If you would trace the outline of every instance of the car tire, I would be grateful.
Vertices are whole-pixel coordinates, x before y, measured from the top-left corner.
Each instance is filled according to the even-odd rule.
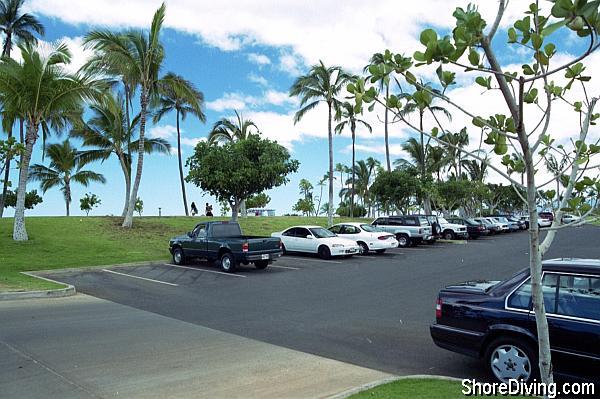
[[[449,230],[445,230],[443,233],[443,238],[446,240],[453,240],[455,239],[455,235],[453,231]]]
[[[377,255],[378,254],[382,254],[386,252],[386,249],[378,249],[380,250],[376,250]]]
[[[237,263],[234,256],[230,252],[227,252],[223,253],[220,259],[220,265],[222,270],[227,273],[233,273],[236,271],[237,267]]]
[[[259,260],[254,262],[255,268],[261,270],[266,269],[269,263],[269,261],[267,260]]]
[[[185,265],[186,263],[186,258],[184,254],[183,250],[181,247],[177,246],[177,247],[173,248],[172,255],[173,263],[176,265]]]
[[[287,253],[287,251],[284,244],[282,242],[281,250],[282,248],[282,255],[286,255]]]
[[[330,248],[325,245],[323,245],[318,248],[318,253],[319,257],[323,259],[328,260],[331,258],[331,253]]]
[[[365,256],[369,254],[369,248],[367,244],[363,242],[359,241],[360,242],[357,242],[360,248],[360,255],[361,255]]]
[[[405,248],[410,246],[411,245],[411,241],[409,236],[406,234],[400,233],[395,235],[398,242],[398,247],[401,248]]]
[[[500,337],[493,340],[487,347],[484,358],[488,369],[495,380],[499,382],[506,382],[510,379],[522,380],[526,383],[530,383],[535,378],[539,375],[537,358],[536,353],[532,346],[522,339],[510,337]]]

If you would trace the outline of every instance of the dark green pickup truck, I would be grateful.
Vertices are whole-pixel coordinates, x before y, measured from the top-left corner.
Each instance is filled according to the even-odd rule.
[[[243,236],[239,223],[223,221],[212,221],[197,224],[193,230],[185,235],[179,236],[170,240],[169,249],[173,258],[173,262],[177,265],[185,264],[189,258],[204,258],[210,262],[219,261],[222,270],[232,274],[240,263],[247,265],[252,262],[258,270],[266,268],[270,262],[282,255],[282,246],[280,238]]]

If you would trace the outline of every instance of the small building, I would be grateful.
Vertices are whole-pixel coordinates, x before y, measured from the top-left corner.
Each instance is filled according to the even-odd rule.
[[[256,208],[249,208],[251,209],[247,209],[247,215],[250,216],[275,216],[275,211],[274,209]]]

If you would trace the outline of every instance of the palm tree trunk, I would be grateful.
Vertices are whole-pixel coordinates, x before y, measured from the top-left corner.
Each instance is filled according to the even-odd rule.
[[[34,145],[37,138],[37,124],[30,121],[27,122],[27,130],[25,143],[25,151],[21,158],[19,173],[19,182],[17,190],[17,197],[14,217],[13,236],[13,240],[18,241],[28,241],[28,236],[25,225],[25,215],[24,217],[25,207],[26,189],[30,163]]]
[[[332,106],[331,102],[328,102],[328,139],[329,161],[329,193],[328,216],[328,226],[333,226],[333,202],[334,198],[333,175],[334,166],[333,165],[334,161],[333,156],[333,147],[332,124]]]
[[[184,181],[182,161],[181,150],[181,141],[180,128],[179,115],[179,111],[177,108],[176,115],[177,138],[178,154],[179,170],[183,201],[185,214],[187,216],[189,216],[187,201]]]
[[[387,106],[385,107],[384,116],[384,129],[385,145],[386,157],[387,171],[390,172],[391,170],[390,157],[389,148],[389,144],[388,121],[388,113],[389,111]],[[389,97],[389,82],[386,86],[386,101]]]
[[[420,110],[420,133],[421,155],[421,177],[422,181],[425,181],[426,175],[426,152],[424,140],[423,128],[423,124],[424,112]],[[425,214],[431,214],[432,212],[431,205],[431,201],[429,193],[425,192],[425,197],[423,203],[423,207]]]
[[[71,196],[70,185],[68,179],[65,179],[65,192],[66,212],[66,216],[69,217],[70,215],[70,210]]]
[[[354,208],[355,186],[355,131],[356,130],[352,129],[352,176],[351,185],[352,183],[351,192],[351,196],[350,217],[353,218],[354,216]],[[389,157],[388,159],[388,167],[389,165]],[[387,112],[387,107],[386,110]],[[387,152],[387,147],[386,150]]]
[[[145,134],[148,100],[148,94],[146,89],[142,87],[142,92],[140,95],[141,110],[140,119],[140,131],[139,138],[138,155],[136,171],[136,175],[130,195],[129,205],[127,211],[122,227],[131,228],[133,221],[133,214],[142,174],[143,164]]]
[[[130,174],[126,159],[123,153],[118,152],[117,155],[124,176],[125,184],[125,198],[124,207],[122,213],[122,217],[125,218],[126,216],[130,198],[131,183]]]
[[[12,45],[12,32],[9,31],[6,35],[4,43],[4,45],[2,53],[2,57],[6,57],[10,58],[11,49]]]
[[[0,219],[3,215],[5,204],[5,200],[8,189],[8,185],[10,177],[10,169],[11,157],[7,157],[5,162],[5,166],[4,177],[2,188],[2,195],[0,198]],[[8,139],[12,138],[12,128],[8,132]]]

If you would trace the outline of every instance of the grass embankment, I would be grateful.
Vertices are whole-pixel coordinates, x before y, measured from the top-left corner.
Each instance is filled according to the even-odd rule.
[[[350,399],[446,399],[461,399],[466,397],[462,392],[463,389],[461,381],[450,381],[435,379],[420,379],[404,379],[385,384],[350,396]],[[511,398],[519,399],[526,397],[520,396],[511,396]]]
[[[24,242],[13,242],[12,237],[13,219],[9,218],[0,218],[0,290],[31,290],[57,288],[57,285],[20,274],[20,272],[53,269],[118,264],[143,261],[168,260],[170,256],[168,249],[168,238],[190,231],[196,223],[209,219],[197,217],[143,217],[134,219],[134,228],[126,230],[120,227],[121,218],[109,217],[31,217],[26,220],[30,241]],[[324,226],[328,223],[325,217],[250,217],[239,221],[245,235],[269,235],[275,231],[280,231],[294,224],[311,224]],[[212,218],[209,220],[227,220],[227,218]],[[344,221],[340,217],[335,222]]]

